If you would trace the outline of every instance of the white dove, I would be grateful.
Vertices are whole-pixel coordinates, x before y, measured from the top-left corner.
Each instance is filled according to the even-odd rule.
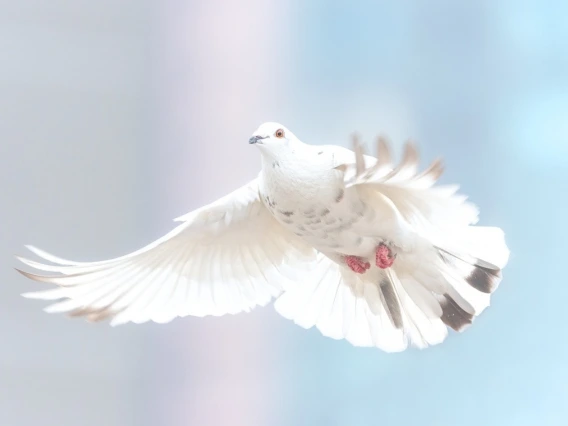
[[[28,267],[55,274],[39,275],[18,271],[30,279],[58,285],[56,289],[22,294],[30,298],[59,301],[45,309],[95,321],[111,318],[111,325],[151,321],[166,323],[177,317],[234,314],[266,305],[274,298],[276,311],[304,328],[317,327],[323,335],[336,339],[345,339],[354,345],[376,347],[389,352],[402,351],[411,345],[421,348],[441,343],[447,337],[448,327],[461,332],[490,304],[490,294],[496,289],[509,254],[501,228],[473,226],[478,220],[477,208],[456,193],[458,186],[433,186],[443,171],[439,161],[417,175],[417,152],[409,143],[399,166],[393,168],[387,144],[378,138],[378,159],[364,155],[356,140],[353,151],[339,146],[309,146],[279,123],[263,123],[248,142],[261,150],[262,168],[256,179],[219,200],[176,219],[180,224],[165,236],[135,252],[108,261],[76,262],[59,258],[33,247],[28,248],[52,266],[18,257]]]

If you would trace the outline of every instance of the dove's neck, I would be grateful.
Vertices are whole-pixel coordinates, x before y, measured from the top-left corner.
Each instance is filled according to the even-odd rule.
[[[309,166],[311,155],[310,146],[302,143],[294,143],[294,145],[282,147],[281,149],[273,147],[268,150],[262,150],[262,167],[264,171],[273,172],[279,174],[288,174],[297,170],[301,169],[305,166]]]
[[[262,169],[259,184],[261,192],[266,195],[272,200],[278,202],[282,208],[291,209],[297,204],[303,202],[307,199],[314,199],[323,193],[322,188],[328,187],[331,191],[335,185],[338,173],[324,161],[324,156],[320,156],[315,148],[309,145],[295,147],[289,150],[275,154],[274,152],[263,152],[262,159]]]

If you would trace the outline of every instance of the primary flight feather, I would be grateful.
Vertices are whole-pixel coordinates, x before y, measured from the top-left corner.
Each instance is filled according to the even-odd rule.
[[[461,332],[489,305],[491,293],[496,289],[510,254],[500,228],[476,226],[478,209],[457,193],[457,186],[435,186],[443,168],[439,160],[419,174],[417,150],[407,143],[402,161],[393,166],[387,142],[377,140],[377,158],[366,155],[356,139],[352,150],[337,146],[313,146],[305,144],[279,123],[264,123],[248,141],[260,150],[263,168],[256,179],[219,200],[176,219],[180,224],[165,236],[139,250],[121,257],[100,262],[76,262],[59,258],[33,247],[27,247],[50,265],[19,257],[26,266],[49,274],[41,275],[20,271],[26,277],[58,286],[45,291],[26,293],[24,297],[57,301],[45,310],[85,317],[93,322],[109,318],[112,325],[152,321],[166,323],[176,317],[237,314],[274,301],[277,312],[305,328],[316,326],[325,336],[346,340],[357,346],[373,346],[389,352],[402,351],[410,345],[422,348],[443,342],[450,328]]]

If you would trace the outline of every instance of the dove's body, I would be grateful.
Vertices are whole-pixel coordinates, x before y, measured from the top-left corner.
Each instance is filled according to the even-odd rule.
[[[359,256],[368,255],[376,244],[365,236],[360,235],[353,229],[359,221],[369,222],[375,214],[357,196],[354,190],[345,190],[341,173],[334,169],[330,155],[323,156],[313,152],[313,161],[303,161],[295,156],[274,163],[269,160],[263,161],[263,168],[259,178],[259,190],[262,201],[276,219],[287,229],[320,251],[326,253],[351,254]]]
[[[342,257],[351,255],[360,257],[372,263],[376,247],[383,241],[393,241],[403,224],[398,222],[387,205],[376,206],[379,200],[372,206],[359,196],[357,187],[345,188],[343,173],[336,169],[337,163],[336,155],[346,154],[338,147],[325,147],[321,149],[316,146],[302,145],[288,155],[275,160],[268,156],[263,157],[263,166],[259,178],[259,191],[262,202],[281,225],[336,262],[343,264]]]
[[[277,298],[275,306],[280,314],[306,328],[315,326],[326,336],[346,339],[356,346],[375,346],[388,351],[402,351],[410,344],[420,347],[437,344],[445,339],[448,327],[461,331],[489,305],[490,297],[500,280],[500,270],[507,263],[509,254],[501,229],[473,226],[477,220],[477,208],[455,193],[457,188],[433,187],[442,170],[437,163],[421,175],[416,175],[416,152],[409,147],[400,166],[393,169],[386,144],[378,143],[379,159],[362,156],[357,145],[355,152],[336,146],[310,146],[299,141],[292,133],[275,123],[266,123],[257,130],[249,142],[258,146],[262,154],[262,169],[257,179],[216,201],[177,219],[181,224],[168,234],[145,247],[122,257],[99,262],[77,262],[61,259],[34,248],[33,252],[55,265],[48,265],[20,258],[28,266],[58,275],[42,276],[19,271],[31,279],[59,285],[57,289],[27,294],[31,298],[62,301],[47,308],[48,312],[64,312],[94,320],[112,318],[112,324],[149,321],[167,322],[178,316],[221,315],[246,311]]]

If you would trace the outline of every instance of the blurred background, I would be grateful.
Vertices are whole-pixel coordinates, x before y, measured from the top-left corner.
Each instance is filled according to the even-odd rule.
[[[568,336],[566,330],[566,250],[568,205],[568,3],[564,1],[417,1],[333,2],[321,0],[268,2],[259,0],[220,1],[78,0],[0,0],[0,316],[0,426],[261,425],[357,426],[362,425],[568,425]],[[306,142],[348,144],[351,132],[358,131],[369,141],[378,133],[387,133],[399,150],[407,137],[417,141],[425,162],[441,155],[447,164],[443,182],[457,182],[481,209],[481,223],[504,227],[513,254],[490,307],[464,335],[452,333],[443,345],[393,355],[322,337],[316,329],[307,331],[279,317],[271,306],[231,318],[181,318],[167,325],[145,324],[113,328],[42,312],[45,303],[20,298],[22,292],[42,288],[15,273],[13,254],[25,254],[24,244],[33,244],[56,254],[78,260],[100,260],[132,251],[171,230],[173,218],[222,196],[255,176],[260,164],[258,152],[246,144],[250,134],[264,121],[281,121]]]

